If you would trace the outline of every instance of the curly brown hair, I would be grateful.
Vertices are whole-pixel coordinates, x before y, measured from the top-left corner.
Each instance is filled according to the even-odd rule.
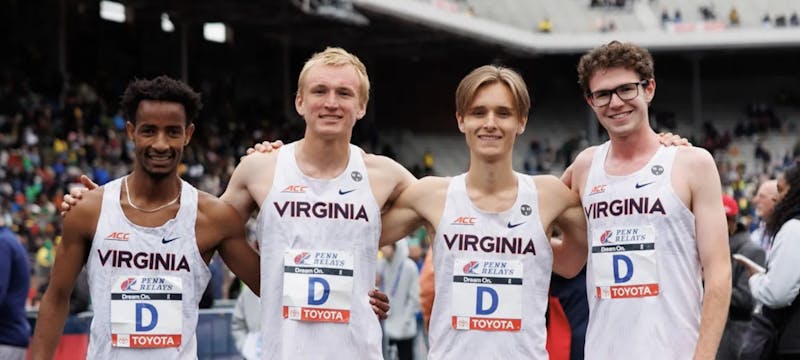
[[[645,49],[639,46],[629,43],[623,43],[615,40],[607,44],[598,47],[591,50],[581,57],[577,68],[578,76],[578,81],[584,93],[589,93],[589,80],[596,71],[616,67],[621,67],[632,70],[639,74],[641,80],[649,80],[654,79],[654,63],[651,54]]]
[[[182,104],[186,115],[186,125],[191,124],[197,117],[203,105],[201,101],[201,95],[193,90],[190,86],[181,81],[173,79],[165,75],[162,75],[152,79],[136,79],[130,83],[126,89],[121,99],[120,106],[124,113],[126,119],[134,124],[136,123],[136,114],[139,104],[143,100],[150,100],[174,102]]]

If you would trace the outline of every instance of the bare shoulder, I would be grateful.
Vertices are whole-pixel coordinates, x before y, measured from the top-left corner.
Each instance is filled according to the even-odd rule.
[[[64,222],[65,227],[72,231],[77,231],[86,234],[93,234],[100,216],[102,205],[104,191],[104,187],[99,187],[84,193],[82,199],[65,215]]]
[[[677,147],[676,162],[678,166],[691,168],[692,169],[696,169],[708,166],[716,166],[713,157],[706,149],[698,147]]]
[[[595,154],[599,146],[590,146],[580,152],[570,166],[573,169],[579,171],[585,171],[589,169]]]
[[[423,198],[432,200],[438,198],[442,198],[447,195],[447,189],[450,185],[451,177],[433,176],[427,176],[418,180],[409,186],[402,196],[408,199],[418,199]]]
[[[402,173],[407,170],[402,165],[388,157],[374,154],[364,153],[363,158],[367,169],[371,175],[374,173],[380,175],[385,173],[396,174]]]
[[[248,173],[251,172],[263,171],[265,169],[274,169],[280,149],[267,153],[256,152],[252,154],[242,157],[240,162],[237,166],[237,171]]]

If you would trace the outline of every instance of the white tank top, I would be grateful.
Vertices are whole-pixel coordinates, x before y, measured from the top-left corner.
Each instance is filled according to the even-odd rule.
[[[676,360],[692,358],[699,334],[702,301],[701,268],[698,256],[694,216],[677,195],[671,184],[673,164],[678,147],[661,147],[644,167],[627,176],[612,176],[605,173],[603,166],[611,145],[608,142],[598,147],[593,159],[582,201],[588,224],[589,255],[587,265],[587,293],[590,310],[590,317],[586,336],[585,355],[587,359],[663,359]]]
[[[465,181],[466,177],[462,174],[451,179],[441,220],[437,227],[434,244],[435,296],[430,325],[430,346],[429,359],[547,359],[545,316],[552,264],[552,250],[541,224],[536,186],[531,176],[517,174],[518,192],[514,205],[507,210],[496,213],[481,211],[468,198]]]
[[[195,335],[198,319],[198,306],[211,274],[198,249],[195,232],[198,202],[197,190],[182,180],[180,208],[176,216],[159,227],[145,227],[134,224],[125,216],[120,204],[121,178],[105,185],[100,216],[87,261],[87,269],[94,315],[91,327],[87,359],[197,359],[197,345]]]
[[[261,283],[263,359],[382,359],[380,325],[369,303],[368,291],[375,287],[377,251],[381,227],[379,207],[372,193],[361,149],[351,144],[348,165],[342,173],[333,179],[315,179],[302,174],[295,161],[296,142],[282,147],[278,155],[273,184],[258,216],[258,233],[261,250]]]

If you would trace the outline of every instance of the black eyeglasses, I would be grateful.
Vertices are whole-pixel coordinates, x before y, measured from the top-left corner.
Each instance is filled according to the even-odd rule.
[[[626,101],[631,100],[638,96],[639,92],[639,85],[644,86],[649,85],[649,80],[641,80],[637,82],[625,83],[611,90],[600,90],[586,94],[586,95],[593,106],[600,107],[606,106],[611,102],[612,96],[615,93],[621,100]]]

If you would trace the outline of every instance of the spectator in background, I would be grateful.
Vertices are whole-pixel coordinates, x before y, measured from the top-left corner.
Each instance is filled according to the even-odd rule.
[[[772,214],[775,204],[777,193],[777,180],[767,180],[760,185],[752,201],[755,206],[755,214],[758,220],[754,221],[757,227],[751,231],[751,240],[761,247],[767,255],[770,252],[771,242],[766,231],[766,221]]]
[[[798,16],[797,12],[793,12],[790,17],[789,20],[789,25],[793,27],[797,27],[800,26],[800,19]]]
[[[677,24],[682,22],[682,14],[680,10],[681,9],[676,9],[674,15],[673,22]]]
[[[247,360],[252,360],[261,359],[261,318],[260,299],[246,286],[242,286],[241,292],[236,302],[232,316],[231,325],[231,331],[237,351]]]
[[[426,176],[433,175],[434,160],[434,156],[432,152],[428,149],[427,148],[423,155],[423,159],[424,175]]]
[[[550,33],[552,29],[552,23],[549,18],[545,17],[539,22],[538,27],[539,32],[544,33]]]
[[[772,21],[770,16],[769,13],[765,13],[763,17],[762,18],[762,27],[767,28],[773,27],[772,26]]]
[[[414,356],[413,346],[417,331],[416,313],[420,310],[419,282],[419,275],[416,264],[408,257],[408,237],[397,242],[381,247],[383,258],[379,260],[377,268],[379,285],[380,289],[389,296],[389,302],[392,307],[384,324],[384,336],[388,338],[389,348],[396,347],[397,360],[413,360]]]
[[[740,23],[739,13],[735,7],[732,7],[729,13],[729,22],[731,26],[738,26]]]
[[[27,253],[16,236],[6,224],[6,214],[0,211],[0,359],[7,360],[24,360],[30,336],[30,327],[24,310],[30,284],[30,273]]]
[[[748,282],[749,277],[744,266],[732,260],[732,293],[728,316],[717,356],[717,360],[737,360],[743,336],[750,322],[754,305]],[[761,266],[765,265],[765,253],[759,246],[750,241],[749,236],[744,226],[738,222],[739,208],[735,199],[727,195],[723,194],[722,200],[727,220],[730,250],[730,254],[740,254],[752,260]]]
[[[800,260],[800,192],[800,163],[796,163],[783,174],[778,177],[777,184],[778,191],[777,202],[773,211],[766,221],[766,231],[772,243],[772,249],[767,258],[768,266],[766,272],[761,272],[751,265],[739,260],[747,269],[751,293],[754,299],[763,305],[762,314],[776,330],[772,337],[774,347],[767,352],[768,359],[796,359],[800,351],[800,302],[796,301],[800,284],[800,270],[797,265]],[[752,342],[748,341],[743,344],[743,352],[750,356]],[[757,323],[754,319],[753,324],[748,330],[747,339],[754,339],[751,336]]]

